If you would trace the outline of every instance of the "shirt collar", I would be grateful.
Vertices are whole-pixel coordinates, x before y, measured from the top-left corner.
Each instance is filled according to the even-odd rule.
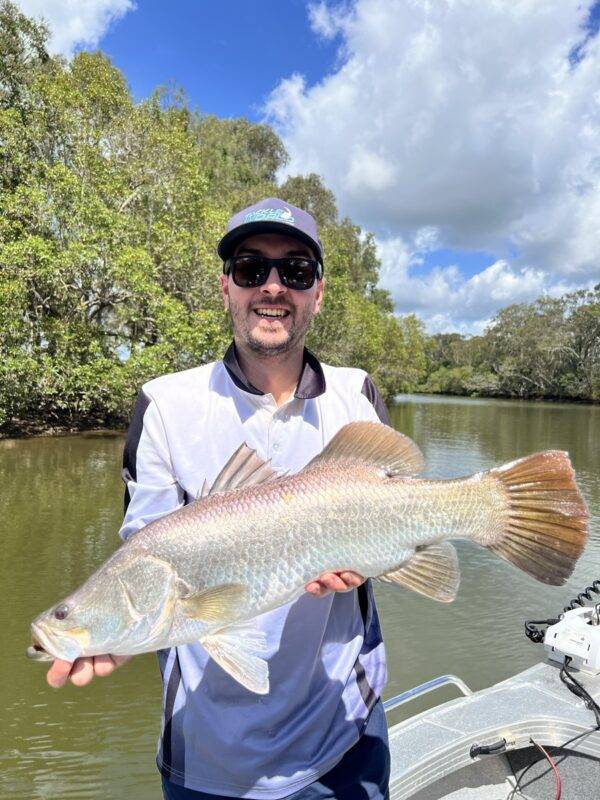
[[[325,378],[322,367],[317,357],[306,348],[304,348],[302,369],[299,381],[294,396],[298,399],[312,399],[324,393],[326,386]],[[246,392],[256,395],[264,395],[264,393],[253,386],[244,374],[239,363],[234,341],[232,342],[222,359],[229,375],[236,386]]]

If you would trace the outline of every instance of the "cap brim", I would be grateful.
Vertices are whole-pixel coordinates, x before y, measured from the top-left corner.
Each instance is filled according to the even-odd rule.
[[[303,242],[312,250],[317,260],[323,265],[323,259],[321,249],[313,238],[289,224],[272,221],[253,221],[236,227],[222,238],[217,249],[220,258],[224,261],[232,256],[238,244],[245,239],[251,236],[266,233],[275,233],[285,235]]]

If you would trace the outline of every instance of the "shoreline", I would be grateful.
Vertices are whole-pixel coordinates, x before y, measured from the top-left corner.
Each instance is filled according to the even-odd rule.
[[[92,434],[100,436],[125,435],[127,428],[127,423],[120,424],[116,423],[103,425],[96,420],[87,424],[83,422],[77,425],[47,425],[37,421],[15,422],[6,430],[0,430],[0,440],[55,437],[79,434]],[[390,407],[398,406],[403,402],[400,398],[410,395],[420,396],[426,398],[444,398],[461,400],[488,401],[512,401],[518,404],[522,402],[553,405],[562,404],[573,406],[600,406],[600,400],[591,400],[559,397],[539,398],[535,397],[527,398],[522,398],[505,395],[496,395],[492,396],[440,393],[434,393],[415,390],[409,392],[402,392],[391,401]]]
[[[520,397],[509,395],[493,395],[446,393],[436,393],[416,390],[400,393],[396,396],[411,395],[419,395],[428,397],[455,398],[469,400],[486,400],[493,401],[497,400],[521,402],[557,404],[561,403],[571,405],[596,406],[600,405],[600,400],[556,396],[544,397]]]
[[[16,426],[6,431],[0,431],[0,441],[11,439],[47,438],[83,434],[91,434],[99,436],[124,435],[127,429],[127,425],[119,426],[113,425],[103,426],[97,423],[89,426],[82,425],[76,426],[45,426],[39,423],[33,423],[29,422],[21,426]]]

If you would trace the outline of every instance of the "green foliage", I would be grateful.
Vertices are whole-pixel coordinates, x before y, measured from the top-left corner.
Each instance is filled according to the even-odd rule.
[[[441,366],[438,369],[429,375],[424,387],[425,391],[433,393],[463,395],[468,393],[467,386],[473,375],[473,369],[468,366],[459,366],[455,367]]]
[[[423,387],[425,391],[455,394],[497,395],[528,398],[566,398],[600,401],[600,284],[592,290],[581,290],[556,299],[544,297],[531,304],[512,305],[499,311],[483,336],[468,338],[455,334],[441,334],[431,337],[429,348],[429,375]]]
[[[177,90],[157,90],[146,102],[134,103],[121,72],[101,53],[80,52],[69,62],[47,55],[47,29],[22,15],[14,4],[0,0],[0,425],[6,430],[124,424],[139,385],[155,375],[208,362],[222,355],[230,335],[220,299],[217,277],[221,267],[214,248],[230,214],[261,197],[277,195],[312,212],[320,223],[326,252],[327,300],[310,340],[321,357],[334,363],[366,368],[374,374],[386,396],[415,385],[421,372],[426,337],[415,322],[394,319],[388,293],[376,288],[379,267],[373,238],[346,219],[339,222],[334,197],[317,175],[291,176],[279,187],[275,178],[288,159],[282,143],[269,126],[194,114]]]

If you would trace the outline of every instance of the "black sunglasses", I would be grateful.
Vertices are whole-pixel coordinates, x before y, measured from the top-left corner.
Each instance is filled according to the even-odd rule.
[[[231,274],[233,280],[236,285],[243,288],[253,288],[266,284],[272,266],[276,268],[282,285],[293,290],[306,290],[312,287],[316,278],[322,278],[322,265],[316,260],[300,256],[294,256],[272,259],[258,255],[242,255],[229,258],[224,263],[223,274]]]

